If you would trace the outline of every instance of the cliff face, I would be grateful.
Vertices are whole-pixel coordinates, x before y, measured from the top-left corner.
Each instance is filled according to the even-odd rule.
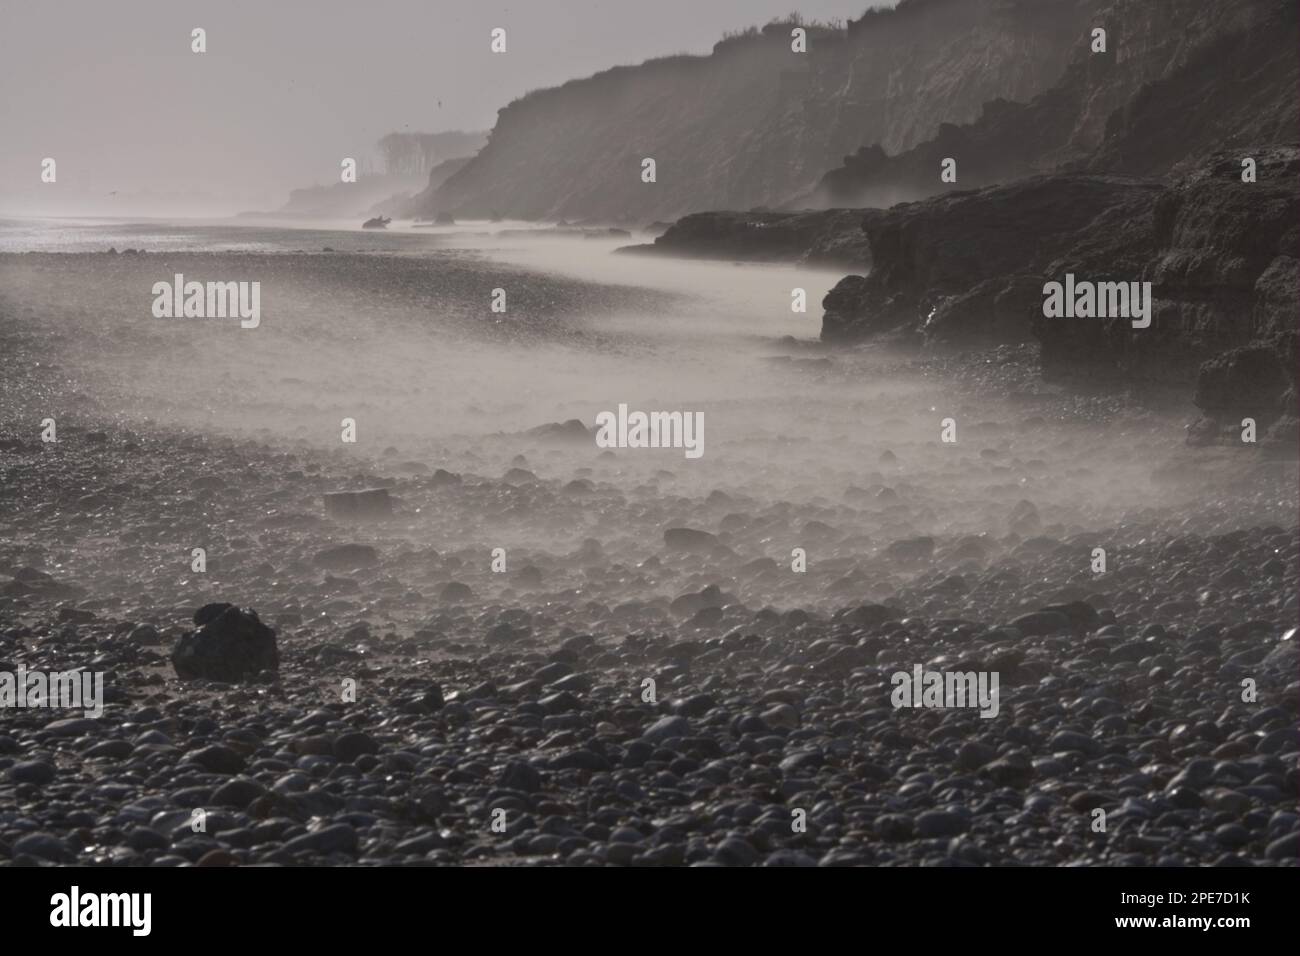
[[[288,202],[276,212],[252,215],[312,218],[340,218],[381,215],[418,215],[416,200],[423,191],[435,189],[465,165],[486,140],[486,132],[447,131],[438,133],[389,133],[375,145],[382,158],[382,172],[361,174],[354,183],[335,182],[291,191]]]
[[[1071,62],[1058,82],[1024,104],[999,99],[985,105],[979,118],[968,124],[943,124],[934,136],[901,153],[880,142],[863,148],[825,176],[812,198],[815,206],[886,206],[941,193],[1001,183],[1060,168],[1085,168],[1091,171],[1162,177],[1180,163],[1195,161],[1234,144],[1283,142],[1293,138],[1300,123],[1297,5],[1290,0],[1117,0],[1098,13],[1094,24],[1107,29],[1107,53],[1093,53],[1085,39],[1075,45]],[[950,156],[958,161],[957,183],[947,185],[940,180],[940,162]]]
[[[436,165],[429,171],[427,180],[422,183],[423,189],[416,188],[409,193],[391,196],[385,201],[372,208],[371,215],[379,214],[415,218],[421,215],[427,195],[439,188],[452,176],[466,166],[472,160],[471,155],[445,160]]]
[[[468,131],[452,130],[433,133],[421,133],[399,132],[389,133],[378,141],[377,147],[382,157],[385,170],[391,174],[425,176],[440,164],[450,160],[472,156],[482,148],[487,139],[487,131]]]
[[[352,218],[370,214],[369,210],[383,206],[394,197],[403,193],[408,194],[419,188],[424,179],[410,176],[379,174],[361,175],[355,183],[335,183],[291,190],[288,202],[275,213],[267,214],[286,217],[319,219],[338,218]]]
[[[1088,27],[1102,0],[903,0],[896,9],[870,13],[841,31],[808,27],[808,53],[791,52],[790,24],[772,25],[757,33],[720,42],[709,56],[681,56],[616,69],[528,95],[502,109],[486,148],[441,188],[423,196],[421,213],[644,222],[718,208],[742,209],[778,204],[813,188],[824,172],[863,144],[879,143],[892,152],[907,149],[934,133],[940,122],[970,122],[986,102],[1000,97],[1025,101],[1058,80],[1073,47],[1086,40]],[[641,160],[656,159],[657,183],[641,182]]]
[[[1300,131],[1300,5],[1293,0],[1217,0],[1198,5],[1190,30],[1202,39],[1196,43],[1188,41],[1159,77],[1145,84],[1106,120],[1103,138],[1089,165],[1094,169],[1121,171],[1132,175],[1161,176],[1182,166],[1191,167],[1218,150],[1246,148],[1256,144],[1294,141]]]

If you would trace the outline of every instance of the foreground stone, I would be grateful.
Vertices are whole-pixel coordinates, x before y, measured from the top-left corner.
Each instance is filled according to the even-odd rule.
[[[275,632],[260,621],[255,611],[228,606],[217,616],[179,638],[172,652],[171,661],[178,677],[184,680],[205,679],[231,683],[252,678],[265,671],[278,672],[279,662]]]

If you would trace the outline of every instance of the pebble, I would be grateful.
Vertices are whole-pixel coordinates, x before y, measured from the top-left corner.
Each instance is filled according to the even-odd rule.
[[[356,831],[352,826],[340,823],[323,827],[319,829],[293,838],[285,844],[285,850],[291,853],[307,851],[323,854],[339,852],[356,854],[359,842]]]
[[[246,765],[245,759],[235,751],[223,745],[213,744],[185,754],[185,759],[196,764],[212,773],[230,775],[241,773]]]
[[[933,810],[920,813],[915,820],[915,831],[918,836],[925,838],[948,837],[964,833],[969,827],[968,821],[958,814],[939,810]]]
[[[64,841],[55,835],[45,832],[37,832],[25,835],[13,843],[13,853],[27,855],[43,860],[59,863],[72,863],[76,857]]]
[[[164,489],[202,461],[231,460],[199,513],[191,497],[107,490],[122,455],[119,431],[68,474],[64,509],[88,493],[122,500],[95,513],[109,556],[98,569],[70,557],[82,530],[50,534],[48,509],[17,514],[14,540],[46,543],[0,567],[0,653],[6,665],[91,664],[114,675],[102,718],[71,712],[15,712],[0,735],[0,846],[26,861],[215,866],[306,863],[705,866],[1289,865],[1298,858],[1295,602],[1300,541],[1294,528],[1233,528],[1223,506],[1133,508],[1123,522],[1082,532],[1098,503],[1059,462],[1078,459],[1087,437],[1071,431],[1072,449],[1023,446],[1039,426],[977,437],[973,453],[955,466],[898,426],[887,438],[897,457],[814,500],[765,496],[757,479],[703,487],[616,455],[575,460],[527,445],[476,460],[431,446],[339,465],[301,443],[250,461],[248,446],[131,437],[143,447],[121,480]],[[246,680],[178,679],[167,650],[194,627],[259,635],[249,604],[275,633],[276,667],[265,657]],[[889,676],[912,667],[1000,672],[1000,714],[892,707]],[[199,600],[187,575],[133,573],[161,542],[188,539],[198,515],[227,558]],[[324,493],[392,484],[392,520],[347,523],[322,511]],[[956,466],[1000,501],[987,533],[942,533],[952,520],[980,524],[979,501],[956,479],[933,483]],[[503,575],[489,570],[489,528],[522,529]],[[790,573],[788,543],[808,548],[807,575]],[[1108,548],[1111,571],[1089,573],[1091,547]],[[1106,808],[1110,832],[1091,834],[1088,814]],[[1244,676],[1258,682],[1259,704],[1239,700]],[[28,468],[36,453],[14,450],[4,467]],[[507,833],[490,831],[492,809],[507,810]],[[88,593],[46,598],[63,581]],[[194,809],[206,809],[207,832],[192,830]],[[339,695],[345,680],[356,680],[356,700]]]
[[[342,734],[335,739],[333,745],[334,756],[341,761],[351,763],[361,756],[378,754],[381,750],[378,742],[368,734],[363,732],[352,732]]]
[[[9,770],[8,777],[16,783],[34,784],[39,786],[47,784],[54,780],[56,773],[55,767],[47,761],[33,760],[16,763]]]
[[[656,721],[644,730],[641,735],[644,740],[654,743],[659,743],[674,738],[690,736],[691,726],[686,718],[678,716],[666,716]]]

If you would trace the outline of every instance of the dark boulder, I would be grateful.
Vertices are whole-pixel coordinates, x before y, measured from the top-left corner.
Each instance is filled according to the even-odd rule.
[[[182,680],[205,679],[232,683],[252,678],[264,671],[278,672],[279,662],[275,633],[271,628],[261,623],[255,611],[228,605],[220,614],[208,620],[196,630],[187,632],[178,639],[171,656],[173,667]]]
[[[200,607],[193,616],[193,622],[200,627],[219,617],[228,609],[235,606],[227,602],[213,602]]]

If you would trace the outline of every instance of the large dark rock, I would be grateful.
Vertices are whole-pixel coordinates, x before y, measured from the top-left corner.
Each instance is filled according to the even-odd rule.
[[[200,627],[219,617],[228,609],[235,606],[228,602],[213,602],[204,605],[197,610],[193,616],[193,622]]]
[[[184,680],[206,679],[232,683],[251,678],[263,671],[278,672],[279,662],[275,633],[271,628],[261,623],[255,611],[247,610],[231,605],[196,630],[187,632],[178,639],[170,657],[178,677]]]

